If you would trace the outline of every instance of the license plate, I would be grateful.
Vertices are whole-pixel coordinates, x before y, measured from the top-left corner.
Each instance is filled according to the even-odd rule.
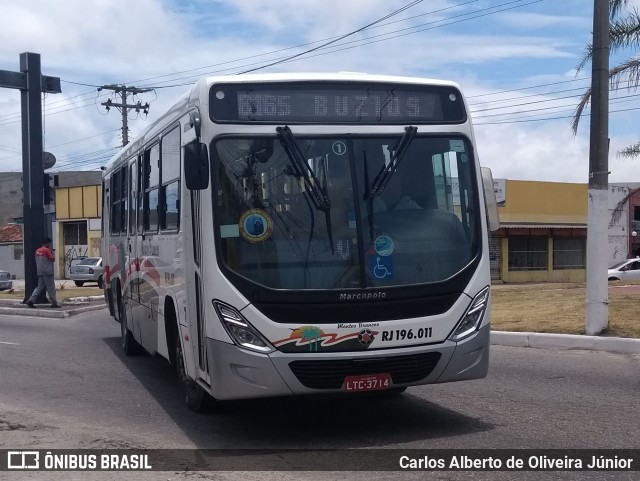
[[[381,390],[387,389],[392,386],[392,382],[390,374],[386,373],[381,373],[381,374],[349,376],[345,377],[343,386],[343,390],[350,392]]]

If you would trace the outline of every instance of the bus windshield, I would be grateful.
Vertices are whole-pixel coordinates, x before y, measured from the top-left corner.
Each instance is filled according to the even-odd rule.
[[[288,142],[277,136],[224,136],[213,141],[215,230],[222,267],[255,283],[274,289],[336,289],[396,286],[444,281],[462,270],[477,255],[479,248],[481,207],[474,168],[473,150],[468,139],[460,135],[438,136],[417,135],[402,139],[405,145],[399,148],[401,136],[351,135],[343,137],[294,136]]]

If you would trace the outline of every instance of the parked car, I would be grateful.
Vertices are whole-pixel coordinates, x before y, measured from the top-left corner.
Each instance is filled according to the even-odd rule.
[[[73,280],[76,286],[80,287],[83,286],[85,282],[97,282],[99,288],[103,288],[103,277],[102,258],[98,257],[89,257],[79,261],[77,264],[73,264],[70,268],[70,272],[69,279]]]
[[[12,289],[13,285],[11,278],[11,274],[9,272],[5,271],[0,271],[0,291]]]
[[[640,280],[640,258],[634,258],[632,259],[628,259],[617,264],[616,264],[608,269],[608,281],[617,280]]]

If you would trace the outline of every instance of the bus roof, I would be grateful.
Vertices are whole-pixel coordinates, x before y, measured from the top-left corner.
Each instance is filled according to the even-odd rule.
[[[147,134],[160,124],[163,118],[171,117],[175,111],[184,113],[184,107],[191,103],[196,103],[199,96],[204,91],[208,91],[211,86],[217,83],[285,82],[300,82],[313,81],[317,82],[330,81],[355,82],[392,83],[420,85],[448,86],[459,89],[459,85],[454,81],[416,77],[371,74],[355,72],[321,73],[304,72],[297,73],[265,73],[230,75],[204,77],[195,82],[192,87],[178,97],[171,107],[140,133],[137,140],[130,143],[118,151],[108,162],[106,168],[107,173],[111,168],[115,161],[128,151],[127,156],[132,155],[139,149],[139,144],[144,141]]]
[[[458,84],[452,81],[436,79],[402,76],[384,75],[353,72],[323,73],[268,73],[214,76],[204,78],[199,81],[208,85],[216,83],[271,82],[302,81],[362,81],[396,83],[415,84],[424,84],[442,86],[449,86],[459,88]]]

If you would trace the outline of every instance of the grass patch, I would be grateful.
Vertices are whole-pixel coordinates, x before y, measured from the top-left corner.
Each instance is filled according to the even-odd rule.
[[[492,328],[496,330],[520,332],[532,332],[578,334],[585,334],[585,284],[539,284],[537,285],[502,286],[492,289]],[[633,338],[640,338],[640,292],[627,292],[623,289],[609,289],[609,326],[604,335]]]

